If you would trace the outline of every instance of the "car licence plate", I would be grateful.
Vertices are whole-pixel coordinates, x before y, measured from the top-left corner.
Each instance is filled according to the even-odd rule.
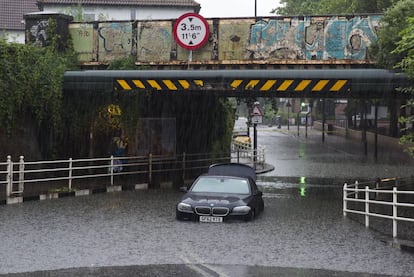
[[[208,222],[219,223],[223,222],[223,218],[222,217],[206,216],[200,216],[199,219],[200,222]]]

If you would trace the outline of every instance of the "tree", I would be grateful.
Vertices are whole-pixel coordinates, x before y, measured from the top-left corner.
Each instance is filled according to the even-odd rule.
[[[414,78],[414,16],[408,18],[406,22],[407,22],[406,27],[400,32],[401,40],[397,42],[397,48],[391,53],[399,55],[403,54],[404,56],[400,62],[398,62],[396,66],[406,72],[409,77]],[[402,136],[400,141],[408,146],[407,149],[410,154],[414,157],[414,130],[413,126],[414,122],[414,98],[411,98],[406,104],[402,106],[402,109],[411,109],[411,115],[404,117],[400,117],[400,122],[406,127],[402,130],[406,133]],[[406,89],[405,93],[409,93],[412,97],[414,91],[413,87]]]
[[[329,14],[341,14],[364,13],[380,13],[385,11],[396,0],[372,0],[368,1],[354,0],[338,0],[334,1],[330,0],[281,0],[280,3],[284,6],[274,9],[273,12],[282,15],[306,15]]]
[[[378,65],[385,68],[392,69],[408,54],[403,51],[393,51],[397,46],[397,42],[402,39],[402,31],[407,25],[407,18],[414,16],[414,0],[400,0],[387,10],[381,22],[382,26],[378,31],[378,40],[371,47],[371,53],[375,56]]]
[[[398,54],[398,55],[402,54],[404,55],[401,61],[397,63],[397,67],[405,71],[409,76],[414,77],[414,17],[408,17],[406,27],[400,32],[401,40],[396,43],[397,47],[390,53],[394,54]]]

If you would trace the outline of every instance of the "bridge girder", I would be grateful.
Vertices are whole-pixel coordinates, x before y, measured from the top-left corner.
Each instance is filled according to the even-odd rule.
[[[289,69],[285,70],[271,69],[251,69],[249,70],[103,70],[69,71],[64,74],[64,91],[69,92],[73,91],[99,93],[105,92],[109,93],[122,92],[186,95],[214,95],[226,97],[267,97],[290,98],[339,98],[343,99],[356,98],[368,98],[372,99],[391,98],[405,98],[410,96],[397,91],[397,88],[413,86],[413,82],[404,74],[381,69]]]

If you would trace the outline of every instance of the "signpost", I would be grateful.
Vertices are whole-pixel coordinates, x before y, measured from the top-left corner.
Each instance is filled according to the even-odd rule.
[[[194,50],[199,48],[203,46],[207,41],[209,37],[209,27],[207,22],[201,15],[194,13],[186,13],[179,17],[176,21],[174,25],[174,38],[177,43],[182,47],[189,50]]]
[[[262,123],[263,115],[262,111],[260,109],[260,103],[258,102],[254,102],[251,117],[251,121],[253,124],[253,130],[254,134],[253,141],[253,160],[254,168],[256,168],[257,156],[257,124],[261,124]]]

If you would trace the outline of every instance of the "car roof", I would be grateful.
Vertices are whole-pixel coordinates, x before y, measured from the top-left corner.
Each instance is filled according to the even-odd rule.
[[[255,169],[245,164],[235,163],[217,163],[219,164],[214,164],[210,166],[208,170],[207,175],[217,175],[230,176],[245,177],[249,177],[255,181],[256,181],[257,177],[256,174]]]

